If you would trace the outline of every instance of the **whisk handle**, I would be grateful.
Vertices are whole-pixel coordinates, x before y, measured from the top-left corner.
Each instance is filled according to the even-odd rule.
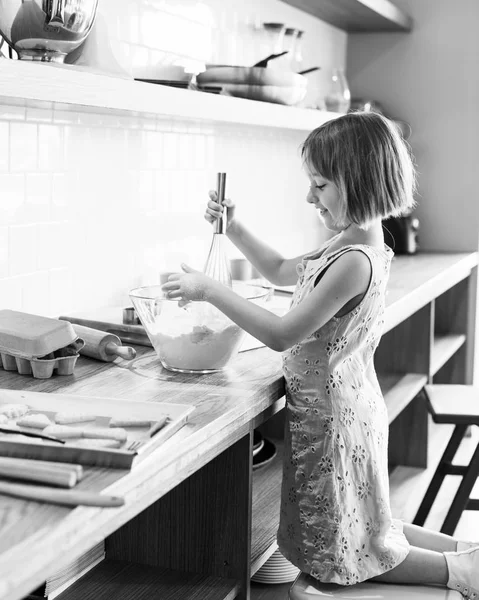
[[[217,199],[219,204],[224,205],[225,194],[226,173],[217,173]],[[227,222],[227,208],[225,207],[223,214],[216,222],[215,233],[219,233],[223,234],[226,232]]]

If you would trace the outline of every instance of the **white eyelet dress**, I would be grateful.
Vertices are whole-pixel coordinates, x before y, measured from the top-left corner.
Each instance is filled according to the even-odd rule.
[[[370,259],[372,274],[368,289],[362,300],[352,311],[341,317],[332,319],[312,335],[283,353],[283,368],[286,386],[284,462],[278,546],[284,556],[302,571],[323,582],[351,585],[381,574],[393,568],[403,561],[409,552],[409,545],[402,531],[402,523],[391,517],[387,458],[388,430],[387,411],[374,369],[373,356],[383,330],[386,286],[393,252],[386,246],[382,249],[364,245],[347,246],[323,256],[324,247],[330,244],[331,240],[316,252],[306,256],[297,268],[299,277],[291,305],[296,306],[311,292],[320,273],[344,252],[361,251]]]

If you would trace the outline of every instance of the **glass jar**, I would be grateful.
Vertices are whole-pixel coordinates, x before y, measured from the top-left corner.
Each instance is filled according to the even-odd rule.
[[[329,90],[325,98],[326,110],[344,114],[348,112],[351,104],[351,96],[349,86],[343,68],[333,68],[331,77]]]
[[[296,37],[293,55],[292,54],[291,61],[291,70],[298,73],[302,70],[303,66],[303,62],[302,47],[304,31],[298,29],[296,32]]]
[[[262,53],[265,55],[260,58],[265,58],[271,54],[277,54],[283,52],[284,37],[286,28],[283,23],[274,23],[270,22],[268,23],[263,23],[263,27],[264,33],[263,37],[264,41]]]

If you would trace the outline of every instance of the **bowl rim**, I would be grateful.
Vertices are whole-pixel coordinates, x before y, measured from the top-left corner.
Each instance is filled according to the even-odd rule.
[[[170,302],[178,302],[182,299],[175,299],[167,298],[165,294],[162,290],[162,284],[152,284],[134,288],[129,291],[129,295],[132,300],[133,298],[147,300],[154,300],[159,299]],[[268,286],[254,285],[242,282],[235,282],[233,284],[233,291],[239,288],[252,289],[251,293],[246,296],[241,296],[248,300],[260,299],[268,296],[272,292],[273,288]],[[152,289],[157,289],[159,293],[147,294],[145,290],[150,290]],[[258,290],[255,292],[252,290]]]

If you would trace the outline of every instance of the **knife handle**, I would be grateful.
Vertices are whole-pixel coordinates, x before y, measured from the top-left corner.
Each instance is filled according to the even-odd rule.
[[[62,490],[44,487],[0,481],[0,494],[3,494],[19,498],[62,505],[71,506],[85,505],[103,507],[118,507],[124,505],[124,498],[117,496],[109,496],[87,491],[75,490]]]

